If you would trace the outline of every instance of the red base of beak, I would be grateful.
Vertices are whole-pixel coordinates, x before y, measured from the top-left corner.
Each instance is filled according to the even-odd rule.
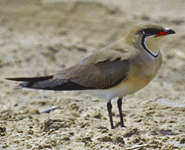
[[[155,37],[169,35],[164,31],[159,33],[155,36]]]

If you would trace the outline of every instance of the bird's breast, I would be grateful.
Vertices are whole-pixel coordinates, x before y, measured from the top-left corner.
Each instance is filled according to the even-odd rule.
[[[149,56],[145,55],[141,55],[138,59],[136,57],[135,61],[132,61],[131,64],[130,70],[129,70],[127,78],[124,80],[119,84],[111,89],[112,90],[114,91],[114,96],[122,97],[127,95],[132,94],[138,91],[147,85],[156,75],[161,66],[162,61],[162,57],[160,53],[159,56],[155,59]]]

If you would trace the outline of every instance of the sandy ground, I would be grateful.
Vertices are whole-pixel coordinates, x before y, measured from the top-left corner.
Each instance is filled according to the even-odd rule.
[[[14,150],[27,149],[58,149],[77,150],[122,149],[130,150],[135,149],[146,150],[154,149],[167,150],[185,149],[185,58],[185,4],[184,0],[141,0],[137,1],[131,0],[87,1],[64,1],[60,0],[56,1],[52,0],[43,1],[29,0],[0,0],[0,90],[0,149],[10,149]],[[5,80],[6,77],[30,77],[35,76],[50,75],[61,69],[71,66],[90,54],[94,51],[124,37],[131,27],[137,23],[146,21],[154,22],[175,30],[177,34],[169,36],[161,43],[161,48],[163,55],[163,65],[155,79],[145,88],[135,94],[124,97],[123,102],[123,111],[126,128],[119,127],[119,118],[116,101],[113,101],[113,117],[116,128],[111,131],[105,101],[77,92],[56,92],[29,90],[28,89],[16,90],[13,89],[18,83]],[[49,113],[40,113],[40,111],[57,106],[61,107]]]

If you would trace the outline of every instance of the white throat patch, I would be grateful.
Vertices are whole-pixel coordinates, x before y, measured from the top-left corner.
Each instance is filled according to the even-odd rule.
[[[154,57],[157,57],[159,54],[159,45],[161,41],[161,39],[164,37],[155,37],[155,35],[150,35],[152,36],[144,36],[142,40],[141,44],[146,51],[151,55]]]

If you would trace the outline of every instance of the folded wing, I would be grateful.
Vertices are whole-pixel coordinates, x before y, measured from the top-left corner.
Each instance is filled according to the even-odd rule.
[[[83,61],[72,67],[63,70],[54,75],[50,76],[41,77],[25,78],[6,78],[9,80],[19,81],[23,81],[23,83],[19,84],[19,87],[35,89],[52,90],[60,91],[77,90],[99,89],[108,89],[118,84],[124,80],[127,76],[129,69],[130,65],[128,60],[121,58],[120,55],[116,55],[118,56],[112,56],[108,58],[98,61],[83,62]]]

